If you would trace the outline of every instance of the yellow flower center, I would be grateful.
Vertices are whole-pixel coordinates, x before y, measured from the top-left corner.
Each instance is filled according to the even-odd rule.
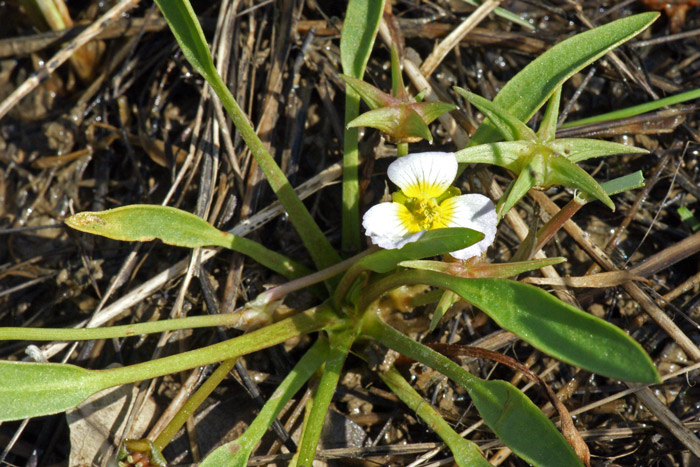
[[[435,198],[422,197],[418,198],[408,198],[405,203],[407,210],[401,220],[411,234],[421,231],[445,227],[443,211]]]

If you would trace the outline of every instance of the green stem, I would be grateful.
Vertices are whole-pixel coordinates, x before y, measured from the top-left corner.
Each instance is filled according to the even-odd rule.
[[[294,280],[268,290],[260,294],[254,301],[264,306],[282,298],[288,294],[301,289],[332,278],[348,269],[360,259],[379,250],[375,246],[368,249],[350,258],[325,269]]]
[[[311,467],[314,459],[324,421],[333,395],[339,379],[342,368],[356,335],[355,330],[351,328],[330,334],[330,350],[322,376],[313,398],[311,411],[305,425],[296,458],[296,463],[292,463],[292,467]]]
[[[219,326],[237,327],[241,325],[242,316],[240,313],[222,314],[190,317],[99,328],[82,328],[78,329],[50,328],[0,327],[0,340],[63,341],[76,341],[117,338],[158,333],[177,330]]]
[[[290,400],[318,369],[325,359],[328,352],[328,340],[320,337],[304,355],[276,389],[274,393],[266,402],[264,406],[251,424],[239,438],[219,448],[202,463],[202,467],[226,465],[243,466],[248,464],[248,459],[261,439],[282,410]]]
[[[458,466],[489,466],[490,464],[485,460],[476,444],[463,438],[457,433],[450,426],[430,404],[425,401],[401,375],[393,365],[387,372],[378,374],[391,390],[395,394],[429,426],[450,448]]]
[[[367,312],[363,321],[362,334],[373,338],[387,347],[394,350],[407,357],[411,358],[436,370],[453,380],[469,391],[473,384],[477,378],[464,370],[458,365],[439,353],[417,342],[383,322],[376,314]]]
[[[153,444],[159,451],[163,450],[195,411],[218,386],[233,368],[239,358],[232,358],[222,362],[214,372],[197,390],[187,401],[153,442]]]
[[[339,255],[333,248],[311,215],[297,195],[282,171],[267,150],[253,128],[245,114],[239,106],[228,88],[221,78],[219,74],[215,72],[205,74],[205,77],[221,101],[239,132],[249,148],[275,194],[278,198],[288,214],[291,221],[318,269],[324,269],[340,261]]]
[[[408,154],[408,151],[409,147],[408,143],[401,143],[397,144],[397,157],[402,157]]]
[[[98,371],[103,387],[109,387],[148,379],[190,369],[199,366],[211,364],[254,352],[283,342],[291,338],[321,330],[336,323],[339,319],[329,307],[321,306],[304,312],[247,334],[213,345],[146,362],[124,367]]]
[[[267,248],[255,241],[229,233],[223,242],[219,245],[245,255],[275,272],[289,279],[294,279],[308,275],[312,272],[310,269],[274,251]]]
[[[359,159],[358,132],[357,128],[346,128],[344,134],[343,174],[342,187],[342,247],[344,251],[356,251],[360,249],[359,189]],[[360,98],[353,90],[348,87],[346,93],[345,118],[346,124],[356,118],[359,114]]]

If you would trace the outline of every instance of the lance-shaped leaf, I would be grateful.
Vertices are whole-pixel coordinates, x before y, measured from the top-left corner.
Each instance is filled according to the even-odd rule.
[[[514,333],[534,347],[560,360],[602,375],[623,380],[652,383],[659,381],[659,376],[652,361],[639,344],[618,327],[568,304],[536,287],[511,280],[484,278],[466,279],[434,272],[412,270],[397,273],[379,281],[366,290],[360,306],[369,305],[377,295],[401,285],[422,284],[445,288],[453,291],[486,313],[501,327]]]
[[[426,123],[418,113],[409,105],[400,105],[400,115],[395,133],[388,133],[395,142],[417,142],[423,139],[427,139],[430,143],[433,140],[432,135]]]
[[[592,158],[622,154],[647,154],[649,151],[645,149],[618,143],[600,140],[581,138],[563,138],[552,141],[547,144],[551,149],[575,163]]]
[[[481,277],[498,278],[509,278],[530,271],[548,266],[559,264],[567,260],[563,257],[555,257],[551,258],[537,259],[507,263],[478,263],[474,265],[465,265],[458,263],[449,263],[442,261],[421,260],[407,261],[403,261],[399,263],[400,266],[410,268],[438,272],[468,278],[477,278]]]
[[[538,139],[542,142],[548,142],[554,140],[556,132],[561,95],[561,85],[555,89],[555,91],[550,98],[537,134]]]
[[[543,170],[540,157],[531,159],[531,164],[526,165],[520,172],[516,179],[508,187],[504,195],[499,201],[496,209],[500,219],[521,199],[526,195],[529,190],[538,184],[539,177],[543,174]],[[538,164],[532,164],[534,163],[541,162]]]
[[[422,119],[426,124],[430,124],[442,115],[458,108],[455,105],[441,102],[416,102],[418,103],[409,104],[414,111],[419,114]]]
[[[484,421],[502,441],[520,457],[530,464],[540,466],[578,466],[582,465],[571,447],[553,424],[531,400],[515,387],[504,381],[484,381],[472,375],[446,357],[415,341],[382,322],[376,315],[371,315],[365,321],[364,332],[383,344],[405,356],[412,358],[442,373],[466,389]]]
[[[603,188],[585,171],[564,157],[559,156],[549,157],[550,168],[545,181],[546,184],[560,184],[576,188],[594,197],[602,202],[612,210],[616,210],[614,204]]]
[[[379,373],[380,377],[400,399],[432,429],[448,446],[453,454],[455,463],[460,467],[489,467],[491,464],[485,460],[476,444],[463,438],[453,430],[444,418],[412,388],[410,384],[404,379],[396,368],[392,366],[386,373]]]
[[[396,104],[400,102],[400,100],[380,90],[374,86],[361,80],[344,74],[340,74],[341,79],[357,93],[368,106],[372,110]]]
[[[459,87],[454,87],[455,91],[486,115],[507,141],[515,141],[520,140],[533,141],[537,140],[535,133],[520,120],[498,105],[491,101],[471,92]]]
[[[68,226],[80,231],[122,241],[149,241],[157,238],[170,245],[192,248],[211,246],[219,246],[233,250],[248,256],[274,271],[288,278],[296,278],[311,273],[309,269],[251,240],[218,230],[200,217],[185,211],[171,207],[155,205],[131,205],[98,212],[81,212],[64,220]]]
[[[383,249],[362,258],[350,267],[341,280],[334,295],[334,299],[337,304],[341,303],[351,285],[362,271],[368,270],[379,273],[387,273],[395,269],[400,262],[413,260],[446,254],[452,251],[457,251],[470,246],[484,239],[484,234],[467,228],[445,228],[426,231],[421,238],[414,242],[408,243],[399,249]]]
[[[524,68],[505,85],[494,99],[497,104],[524,122],[529,120],[559,86],[570,77],[611,50],[640,33],[659,17],[659,12],[649,12],[623,18],[585,32],[576,35],[557,44],[534,60]],[[498,133],[491,121],[484,121],[469,142],[469,146],[498,141]]]
[[[523,166],[523,162],[527,156],[533,153],[535,149],[535,144],[527,141],[507,141],[509,142],[489,143],[465,148],[455,153],[458,163],[462,164],[469,163],[485,163],[499,166],[505,168],[514,172],[519,173]]]

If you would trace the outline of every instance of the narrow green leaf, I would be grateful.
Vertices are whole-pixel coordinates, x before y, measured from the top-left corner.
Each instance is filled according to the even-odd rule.
[[[371,52],[384,8],[384,0],[350,0],[347,7],[340,42],[340,51],[342,68],[344,73],[355,78],[361,79]]]
[[[131,205],[98,212],[81,212],[64,220],[68,226],[80,231],[122,241],[149,241],[157,238],[170,245],[192,248],[211,246],[219,246],[233,250],[248,256],[274,271],[288,278],[297,278],[311,273],[309,269],[253,241],[225,232],[220,231],[196,215],[172,207],[156,205]]]
[[[418,241],[409,243],[399,249],[387,249],[376,252],[361,259],[356,263],[357,267],[379,273],[391,272],[399,262],[440,255],[465,248],[474,244],[483,239],[483,234],[468,228],[446,228],[430,230],[424,233]]]
[[[340,74],[340,78],[351,88],[357,93],[368,106],[372,110],[391,105],[399,103],[399,100],[382,91],[372,85],[361,80],[348,75]]]
[[[601,186],[608,196],[611,196],[626,191],[642,187],[644,186],[644,177],[641,171],[637,171],[630,174],[608,181],[601,183]],[[583,205],[596,199],[592,196],[580,191],[575,194],[576,201]]]
[[[516,141],[520,140],[529,141],[536,141],[536,136],[534,132],[515,116],[497,104],[469,91],[459,87],[454,87],[455,91],[480,110],[484,114],[507,141]]]
[[[602,202],[612,210],[616,210],[614,204],[600,184],[584,170],[564,157],[559,156],[550,158],[550,170],[545,179],[545,185],[554,184],[558,184],[576,188],[594,197]]]
[[[497,105],[508,110],[515,117],[524,122],[528,121],[547,100],[556,88],[576,73],[611,50],[640,33],[658,18],[659,12],[648,12],[620,19],[574,36],[557,44],[534,60],[509,81],[501,90],[494,100]],[[491,121],[484,121],[470,141],[469,146],[498,141],[500,133]]]
[[[560,85],[555,90],[555,91],[549,99],[545,114],[539,128],[537,135],[541,142],[548,142],[554,140],[556,133],[561,94],[562,86]]]
[[[293,467],[312,466],[326,415],[339,380],[341,371],[357,333],[354,329],[337,330],[329,332],[330,348],[322,375],[313,397],[311,410],[304,426],[296,457],[289,466]]]
[[[426,123],[416,111],[408,105],[400,106],[401,113],[396,134],[390,136],[399,141],[409,141],[407,142],[418,141],[424,139],[432,143],[432,135]]]
[[[529,166],[526,166],[519,174],[515,180],[511,182],[504,195],[498,202],[496,208],[499,218],[503,218],[507,212],[515,206],[527,193],[530,189],[537,185],[536,173],[531,170]]]
[[[447,312],[459,299],[458,295],[451,291],[444,291],[437,304],[429,325],[429,331],[432,332],[436,329],[438,325]]]
[[[561,257],[554,257],[550,258],[537,259],[507,263],[480,263],[473,265],[463,265],[459,263],[447,263],[442,261],[420,260],[399,262],[399,266],[421,270],[431,271],[463,277],[469,277],[476,278],[480,277],[499,278],[509,278],[530,271],[548,266],[559,264],[565,262],[567,258]]]
[[[399,123],[401,116],[401,108],[396,105],[391,107],[382,107],[368,111],[360,115],[346,124],[348,128],[363,127],[368,127],[375,128],[389,135],[393,135],[398,131]]]
[[[208,79],[212,74],[216,72],[204,34],[189,1],[183,0],[156,0],[156,3],[170,26],[171,31],[175,37],[189,63],[201,74]]]
[[[419,102],[410,105],[421,117],[423,121],[427,124],[431,123],[442,115],[458,108],[455,105],[441,102]]]
[[[350,0],[347,7],[340,42],[340,51],[342,68],[345,74],[357,79],[362,79],[366,64],[369,58],[384,7],[384,0]],[[342,187],[342,228],[341,243],[344,251],[356,251],[360,249],[361,240],[359,200],[359,162],[358,131],[354,128],[346,128],[344,134],[343,170]],[[345,113],[345,123],[352,121],[359,115],[359,95],[349,88],[346,92]],[[332,265],[327,263],[324,268]]]
[[[483,163],[495,165],[508,169],[516,173],[520,173],[522,166],[522,162],[526,156],[534,151],[535,145],[532,143],[524,141],[511,141],[507,142],[488,143],[475,146],[467,147],[454,153],[457,159],[460,164],[475,163]]]
[[[476,444],[463,438],[451,428],[438,412],[429,405],[411,386],[393,366],[385,373],[378,373],[387,386],[442,439],[450,449],[458,466],[463,467],[470,467],[474,466],[487,467],[491,465],[484,458]]]
[[[640,345],[619,328],[564,302],[536,287],[513,281],[487,278],[465,279],[427,271],[404,271],[393,275],[373,285],[375,290],[367,290],[363,305],[381,293],[399,285],[420,283],[450,289],[486,313],[501,327],[514,333],[536,348],[558,359],[604,376],[630,381],[654,383],[660,379],[652,361]]]
[[[501,381],[482,381],[469,373],[446,357],[400,333],[380,320],[376,315],[372,314],[365,319],[363,331],[381,343],[407,357],[412,358],[442,373],[466,389],[484,421],[503,442],[517,455],[533,465],[558,467],[565,466],[578,466],[582,464],[570,446],[549,419],[520,391],[508,383]]]
[[[391,44],[391,67],[392,89],[392,96],[407,103],[408,98],[402,74],[402,71],[399,54],[396,44]]]
[[[563,129],[575,126],[579,126],[583,125],[632,117],[657,110],[663,107],[685,102],[700,98],[700,89],[696,89],[685,92],[646,103],[587,118],[565,123],[559,128]]]
[[[302,241],[319,269],[324,269],[340,261],[340,258],[318,226],[316,222],[294,191],[289,182],[258,136],[246,115],[237,103],[214,66],[203,32],[188,0],[155,0],[169,25],[171,30],[187,59],[197,71],[203,75],[217,95],[250,150],[272,189],[286,210],[290,220],[299,234]]]
[[[483,239],[482,233],[466,228],[432,229],[424,233],[418,241],[409,243],[398,249],[383,249],[362,258],[349,268],[341,280],[334,295],[334,301],[338,306],[342,303],[348,291],[357,277],[364,271],[368,270],[378,273],[386,273],[394,270],[399,262],[413,260],[440,255],[466,248]]]
[[[66,364],[54,364],[0,361],[0,377],[4,381],[0,388],[0,421],[19,420],[40,415],[47,415],[62,412],[75,406],[94,393],[109,386],[101,384],[97,372]]]
[[[224,466],[245,467],[248,463],[249,458],[252,453],[273,422],[292,397],[313,374],[318,369],[325,359],[328,351],[328,341],[324,338],[319,338],[316,342],[304,355],[285,378],[265,404],[255,419],[241,436],[237,439],[219,447],[203,460],[199,467],[215,467]]]
[[[624,144],[600,140],[581,138],[564,138],[557,139],[547,144],[551,149],[575,163],[592,158],[622,154],[649,154],[648,150]]]
[[[531,30],[535,30],[536,28],[526,20],[518,15],[500,7],[496,7],[493,12],[495,15],[519,25],[527,29]],[[482,0],[460,0],[470,5],[477,7],[482,4]]]

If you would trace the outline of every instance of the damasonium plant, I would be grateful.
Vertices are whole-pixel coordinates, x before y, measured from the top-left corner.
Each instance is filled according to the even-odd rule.
[[[392,195],[393,202],[381,203],[370,208],[365,214],[363,220],[363,227],[373,243],[385,249],[396,249],[419,239],[426,230],[451,227],[465,227],[483,233],[484,239],[466,248],[449,253],[456,259],[464,260],[480,255],[493,243],[498,221],[494,204],[485,196],[478,194],[470,194],[460,195],[460,190],[452,185],[458,170],[457,159],[453,153],[437,152],[427,152],[407,155],[392,162],[388,168],[388,178],[401,189]]]

